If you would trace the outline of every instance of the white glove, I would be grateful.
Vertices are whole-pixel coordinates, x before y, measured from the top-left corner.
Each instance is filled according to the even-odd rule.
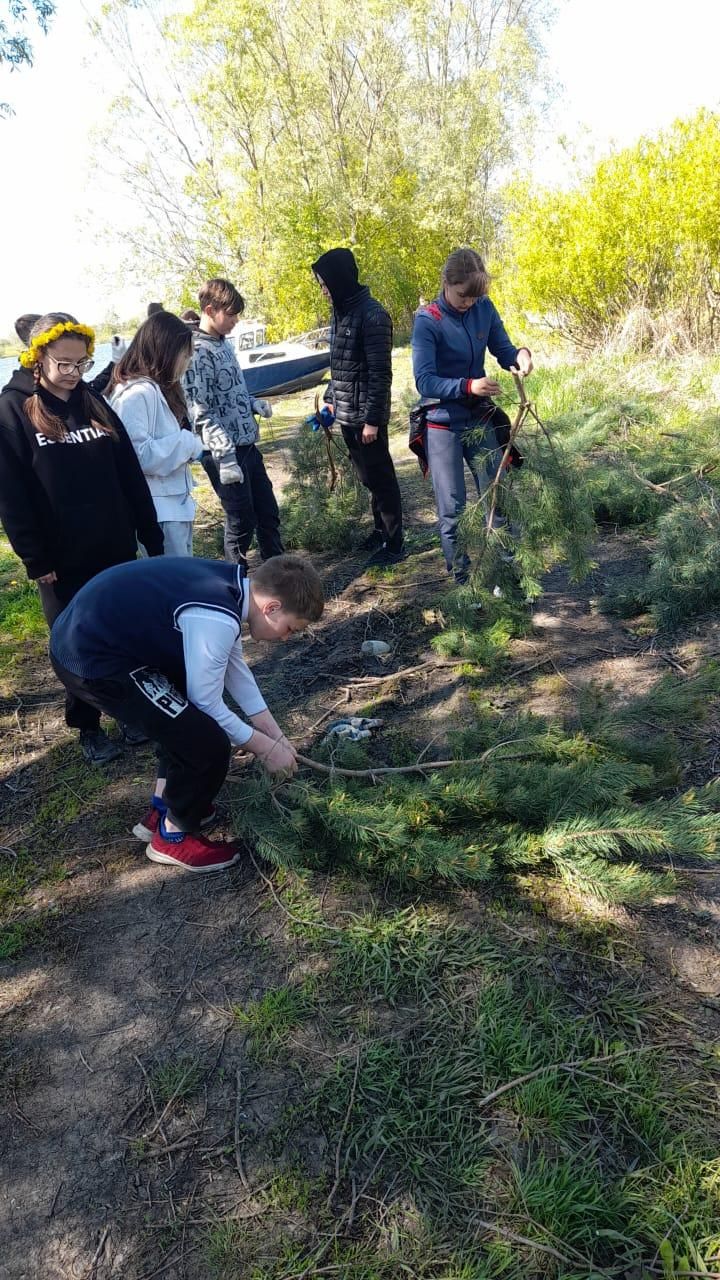
[[[244,474],[242,468],[239,464],[234,449],[215,459],[218,467],[220,483],[225,484],[244,483]]]
[[[254,412],[263,418],[270,419],[273,414],[273,409],[271,403],[266,400],[255,400],[253,406]]]
[[[113,364],[117,364],[121,359],[127,350],[128,344],[126,340],[118,335],[113,335],[111,342],[111,360]]]

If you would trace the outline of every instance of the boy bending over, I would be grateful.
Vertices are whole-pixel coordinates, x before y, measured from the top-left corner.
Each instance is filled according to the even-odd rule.
[[[296,753],[273,717],[242,655],[241,631],[244,624],[254,640],[282,641],[321,617],[324,605],[322,583],[310,562],[298,556],[283,554],[268,560],[249,578],[241,565],[175,556],[127,562],[102,572],[81,589],[56,620],[51,631],[50,656],[56,674],[68,690],[121,722],[141,729],[159,746],[159,768],[150,810],[133,832],[147,842],[146,854],[151,860],[197,872],[218,871],[233,865],[241,855],[234,843],[210,840],[202,833],[212,827],[216,814],[213,802],[225,779],[233,743],[254,754],[271,774],[297,771]],[[226,688],[250,723],[238,717],[222,698]]]

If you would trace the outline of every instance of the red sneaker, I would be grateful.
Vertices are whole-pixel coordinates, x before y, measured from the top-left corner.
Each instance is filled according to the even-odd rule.
[[[224,870],[235,864],[241,855],[236,845],[223,841],[212,841],[201,835],[186,833],[180,841],[172,841],[165,838],[158,829],[146,849],[146,857],[157,863],[175,866],[196,873],[203,873]]]
[[[153,806],[139,823],[132,828],[132,833],[136,838],[145,842],[149,842],[159,830],[161,811]],[[213,805],[200,823],[200,831],[209,830],[216,825],[221,816],[219,808]]]

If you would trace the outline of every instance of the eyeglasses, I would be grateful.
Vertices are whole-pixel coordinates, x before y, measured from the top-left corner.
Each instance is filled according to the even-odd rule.
[[[67,376],[76,373],[81,376],[93,368],[95,363],[93,359],[88,358],[75,362],[64,360],[59,360],[52,356],[48,351],[47,356],[56,366],[58,373],[62,376]]]

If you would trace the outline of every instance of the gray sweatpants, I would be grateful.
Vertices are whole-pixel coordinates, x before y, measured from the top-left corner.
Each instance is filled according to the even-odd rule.
[[[494,428],[490,426],[464,432],[457,432],[428,425],[426,436],[426,448],[438,514],[441,544],[448,572],[466,572],[470,563],[467,554],[458,550],[458,523],[467,501],[464,467],[466,462],[474,482],[478,496],[482,498],[494,479],[503,452],[498,447]]]
[[[173,521],[160,521],[159,525],[163,533],[164,543],[164,549],[163,554],[167,556],[193,556],[193,521]],[[143,556],[147,555],[145,547],[139,543],[140,551]]]

